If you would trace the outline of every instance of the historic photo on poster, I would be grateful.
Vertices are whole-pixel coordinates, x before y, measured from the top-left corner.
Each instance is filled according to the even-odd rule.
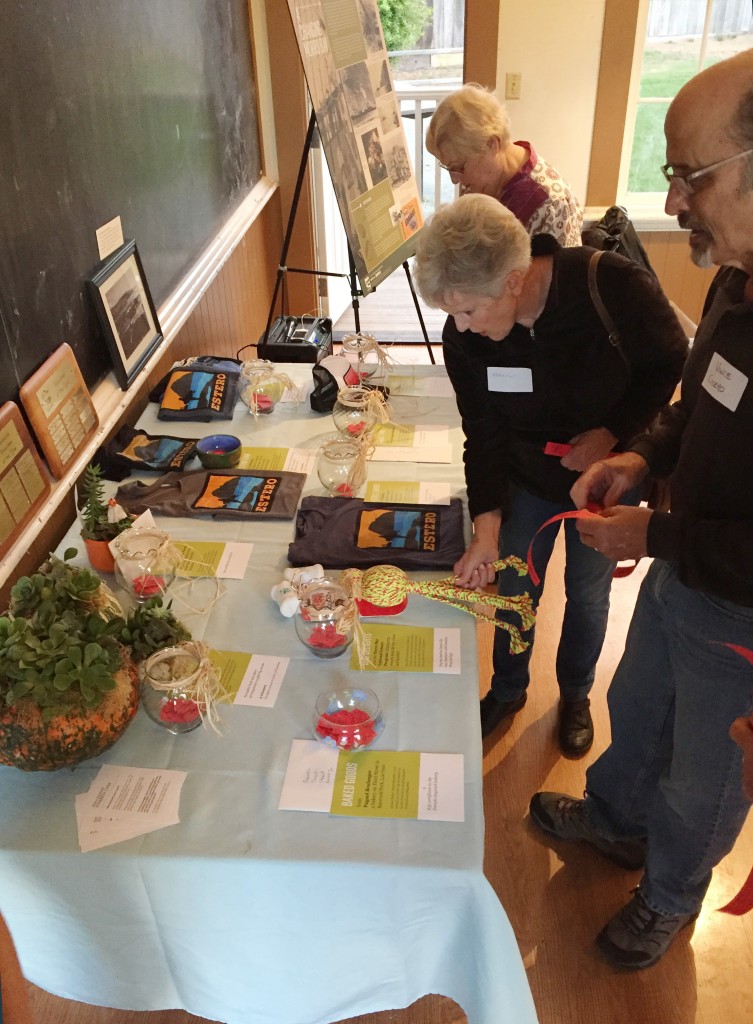
[[[420,197],[411,164],[394,89],[376,0],[288,0],[319,132],[362,290],[366,295],[415,252],[416,236],[423,224]]]

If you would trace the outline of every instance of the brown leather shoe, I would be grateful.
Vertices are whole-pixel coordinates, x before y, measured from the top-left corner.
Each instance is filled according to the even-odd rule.
[[[483,738],[490,736],[504,720],[513,716],[525,705],[527,698],[527,692],[523,692],[520,697],[513,700],[503,702],[498,700],[490,690],[480,702],[481,729]]]
[[[571,757],[579,757],[585,755],[591,748],[594,737],[594,732],[590,709],[590,702],[587,698],[579,701],[563,701],[560,706],[560,712],[558,736],[560,748],[565,755]]]

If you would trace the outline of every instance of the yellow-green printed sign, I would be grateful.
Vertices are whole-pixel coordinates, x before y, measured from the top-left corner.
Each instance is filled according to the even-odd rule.
[[[237,695],[252,656],[250,653],[219,650],[212,649],[209,654],[210,660],[220,671],[220,682],[228,694],[227,703],[232,703]]]
[[[284,471],[285,463],[289,449],[273,447],[249,447],[243,446],[241,450],[241,457],[237,468],[244,469],[256,469],[266,471]]]
[[[354,645],[351,655],[350,668],[371,671],[434,672],[434,627],[403,626],[387,624],[367,623],[362,621],[363,639],[361,647],[364,656],[362,664]]]
[[[373,443],[378,446],[395,447],[413,447],[415,438],[415,426],[411,424],[405,425],[388,424],[379,424],[373,429],[372,434]]]
[[[369,481],[366,486],[365,501],[380,503],[384,502],[395,503],[418,503],[420,499],[420,484],[416,482],[390,481]]]
[[[215,577],[225,549],[225,542],[193,541],[176,541],[175,545],[180,551],[183,557],[178,566],[177,572],[179,576],[190,578]]]
[[[356,753],[342,751],[338,758],[331,809],[331,813],[348,816],[418,819],[418,807],[420,771],[420,752],[380,752],[367,750]]]

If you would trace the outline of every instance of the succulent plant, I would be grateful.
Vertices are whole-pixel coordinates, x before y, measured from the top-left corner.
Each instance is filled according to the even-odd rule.
[[[90,464],[85,470],[80,483],[80,494],[83,500],[80,510],[82,526],[81,534],[84,539],[110,541],[131,526],[132,519],[124,513],[122,518],[112,522],[109,514],[110,502],[106,500],[101,468],[96,464]]]
[[[153,597],[144,602],[131,613],[119,635],[121,642],[131,649],[134,660],[138,662],[145,659],[158,650],[178,644],[191,638],[189,631],[175,618],[170,605],[164,606],[161,597]]]
[[[16,706],[23,697],[31,700],[47,718],[73,707],[95,708],[115,685],[114,676],[124,662],[124,649],[136,663],[159,649],[190,638],[190,634],[159,598],[153,598],[124,618],[120,605],[98,575],[91,570],[73,565],[68,560],[76,554],[76,549],[68,549],[62,559],[52,555],[33,575],[20,578],[12,588],[8,611],[0,619],[0,705]]]

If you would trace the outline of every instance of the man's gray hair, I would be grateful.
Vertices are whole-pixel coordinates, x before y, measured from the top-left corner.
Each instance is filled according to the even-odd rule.
[[[493,197],[481,194],[467,194],[439,209],[419,234],[414,269],[414,277],[419,293],[430,307],[441,306],[452,292],[498,297],[506,279],[511,270],[526,271],[530,265],[531,255],[530,239],[526,230],[513,214]]]

